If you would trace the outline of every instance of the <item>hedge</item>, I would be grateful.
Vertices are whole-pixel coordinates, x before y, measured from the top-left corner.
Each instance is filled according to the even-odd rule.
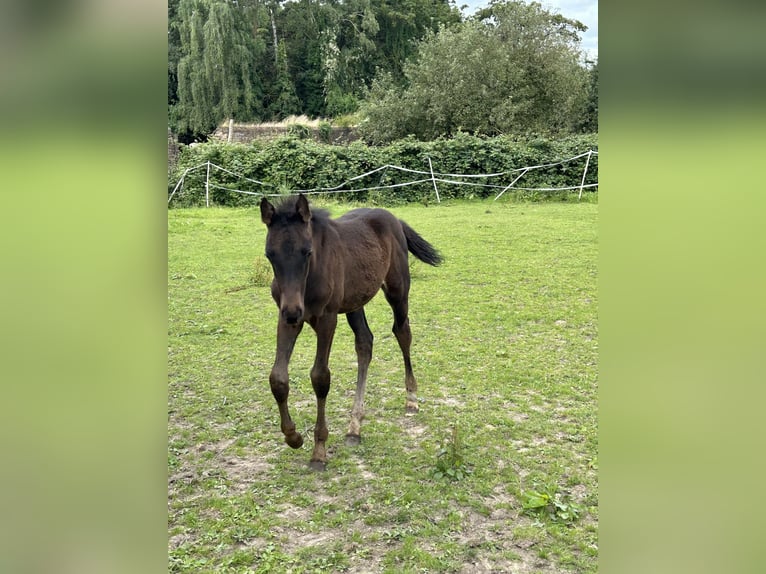
[[[523,141],[506,136],[483,138],[461,133],[452,138],[423,142],[410,138],[397,141],[383,147],[368,146],[359,141],[344,145],[331,145],[291,136],[248,144],[212,142],[182,147],[176,168],[169,176],[168,195],[188,168],[210,162],[238,175],[213,168],[211,176],[210,203],[221,206],[254,205],[261,197],[228,191],[234,189],[264,193],[287,193],[291,190],[334,187],[349,179],[388,165],[428,172],[430,158],[435,172],[457,174],[485,174],[503,172],[525,167],[558,162],[598,148],[598,134],[586,134],[555,140],[541,138]],[[424,200],[434,196],[433,184],[429,181],[415,185],[338,194],[337,199],[346,201],[385,204]],[[518,187],[560,187],[580,185],[585,159],[581,159],[544,169],[532,170],[517,182]],[[206,168],[189,171],[170,203],[170,207],[205,205]],[[427,177],[388,168],[355,181],[345,189],[393,185]],[[438,183],[441,199],[494,196],[503,189]],[[598,183],[598,155],[591,156],[585,184]],[[499,178],[462,180],[506,186],[513,180],[516,174]],[[263,186],[242,179],[239,175],[268,184]],[[557,197],[557,194],[543,193],[535,195],[541,198]]]

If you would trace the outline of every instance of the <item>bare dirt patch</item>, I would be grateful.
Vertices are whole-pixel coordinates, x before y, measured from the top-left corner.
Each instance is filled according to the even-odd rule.
[[[418,420],[414,417],[405,417],[404,420],[403,427],[406,434],[411,438],[417,441],[423,437],[426,433],[428,429],[424,424],[419,424]]]
[[[254,483],[261,481],[272,472],[274,465],[264,461],[251,458],[245,458],[234,456],[223,456],[221,459],[223,469],[231,483],[230,488],[235,492],[244,492]]]

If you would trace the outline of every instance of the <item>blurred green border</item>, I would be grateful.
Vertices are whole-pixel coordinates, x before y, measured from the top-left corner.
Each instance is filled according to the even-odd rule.
[[[762,572],[765,564],[756,539],[763,505],[757,493],[763,468],[761,409],[763,402],[766,275],[764,229],[766,190],[761,173],[766,153],[766,74],[766,38],[760,31],[766,11],[762,3],[604,3],[600,12],[600,285],[600,569],[605,572]]]
[[[13,3],[2,5],[0,51],[2,130],[0,149],[2,168],[2,285],[0,289],[1,355],[3,390],[0,413],[3,460],[0,472],[0,566],[1,572],[153,572],[167,569],[166,488],[166,115],[166,15],[164,3],[74,2],[59,3]]]

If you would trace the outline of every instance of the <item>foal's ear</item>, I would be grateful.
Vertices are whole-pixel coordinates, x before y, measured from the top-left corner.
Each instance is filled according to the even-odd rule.
[[[311,218],[311,213],[309,207],[308,202],[306,198],[303,194],[299,194],[298,199],[296,203],[296,211],[301,217],[304,223],[308,223]]]
[[[274,206],[268,201],[266,197],[263,197],[260,204],[261,218],[263,223],[268,226],[270,225],[272,218],[275,212]]]

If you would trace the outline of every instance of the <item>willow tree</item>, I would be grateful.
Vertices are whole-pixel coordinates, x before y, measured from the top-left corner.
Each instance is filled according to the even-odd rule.
[[[257,58],[265,49],[253,32],[253,27],[247,13],[240,4],[224,0],[180,0],[177,13],[181,55],[177,69],[177,101],[173,107],[172,116],[179,132],[207,134],[227,117],[246,122],[259,118],[261,111],[261,83],[257,71]]]

